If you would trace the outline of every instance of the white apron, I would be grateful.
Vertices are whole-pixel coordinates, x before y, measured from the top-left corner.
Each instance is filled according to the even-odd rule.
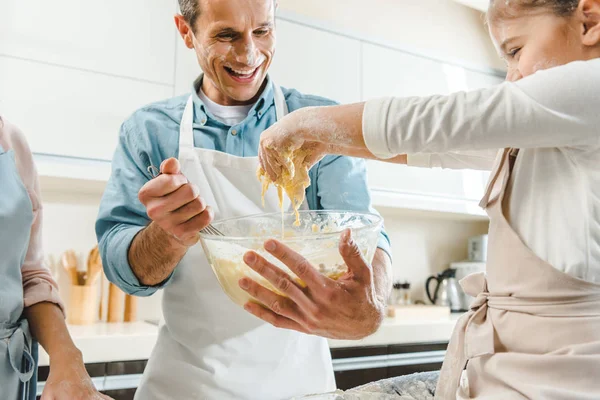
[[[260,320],[233,303],[222,290],[205,256],[201,245],[197,244],[190,249],[177,267],[172,281],[164,291],[163,304],[164,324],[160,329],[158,340],[134,399],[141,400],[229,400],[279,400],[310,393],[318,393],[336,390],[328,342],[322,338],[276,328]],[[179,145],[179,157],[183,174],[199,188],[199,193],[214,210],[216,220],[265,212],[279,212],[277,192],[272,188],[266,193],[264,209],[261,198],[262,188],[256,177],[258,157],[239,157],[217,151],[194,147],[193,130],[194,106],[190,95],[181,122]],[[280,88],[273,84],[278,121],[287,113],[287,106]]]

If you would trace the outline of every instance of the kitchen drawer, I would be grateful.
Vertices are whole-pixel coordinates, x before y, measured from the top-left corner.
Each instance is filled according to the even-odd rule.
[[[371,368],[373,369],[360,370],[356,370],[335,372],[336,385],[338,389],[346,390],[372,382],[381,380],[389,377],[388,368]]]
[[[85,364],[85,367],[88,373],[92,378],[97,377],[102,377],[106,376],[107,364],[105,363],[95,363],[91,364]],[[38,382],[44,382],[48,379],[49,371],[49,366],[43,366],[38,368]]]
[[[376,346],[349,348],[337,348],[331,350],[337,386],[340,389],[345,390],[371,382],[419,372],[435,371],[440,369],[446,352],[447,342],[430,343],[399,345]]]
[[[121,390],[107,391],[101,392],[111,397],[115,400],[133,400],[135,395],[136,389],[125,389]]]

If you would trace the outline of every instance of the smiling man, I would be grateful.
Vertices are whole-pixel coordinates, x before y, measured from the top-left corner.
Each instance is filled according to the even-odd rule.
[[[276,257],[287,260],[291,269],[302,275],[309,286],[284,299],[248,280],[240,280],[240,286],[270,308],[247,304],[245,310],[233,303],[222,291],[198,242],[198,232],[213,220],[279,210],[276,191],[267,192],[264,209],[261,200],[261,186],[256,177],[259,135],[284,115],[301,107],[333,105],[332,101],[278,87],[267,75],[275,50],[275,3],[271,0],[180,0],[181,15],[175,17],[176,25],[187,47],[194,50],[203,73],[194,82],[191,94],[152,104],[135,112],[122,126],[119,143],[113,159],[113,171],[103,198],[96,227],[105,271],[109,279],[128,293],[146,297],[164,287],[163,312],[165,321],[135,399],[153,400],[164,399],[246,399],[275,400],[335,389],[335,385],[329,350],[325,338],[356,339],[373,333],[381,322],[390,285],[389,241],[383,232],[372,264],[365,261],[350,237],[345,237],[341,250],[350,272],[336,281],[325,279],[301,258],[274,242],[268,246]],[[311,209],[371,211],[363,160],[328,155],[310,170],[312,184],[306,191],[306,205]],[[292,288],[287,279],[250,254],[245,260],[285,293]],[[160,166],[160,175],[153,178],[148,166]]]

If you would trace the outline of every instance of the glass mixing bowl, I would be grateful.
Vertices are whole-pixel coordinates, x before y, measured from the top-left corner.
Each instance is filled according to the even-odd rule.
[[[337,279],[348,270],[339,251],[339,243],[341,234],[345,229],[349,228],[365,259],[372,261],[376,248],[383,221],[379,215],[367,213],[324,210],[326,211],[300,211],[300,225],[295,227],[295,213],[274,213],[234,218],[213,222],[213,226],[226,236],[219,236],[200,232],[201,242],[208,260],[222,288],[235,303],[241,306],[253,299],[248,293],[239,287],[239,280],[244,277],[249,277],[270,290],[279,293],[268,281],[245,264],[243,260],[244,254],[251,249],[287,273],[300,284],[305,285],[289,268],[264,250],[264,242],[268,239],[275,238],[306,258],[319,272],[333,279]]]

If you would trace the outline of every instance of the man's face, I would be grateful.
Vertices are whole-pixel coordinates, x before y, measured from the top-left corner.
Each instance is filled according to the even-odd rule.
[[[200,65],[204,73],[203,89],[211,100],[224,105],[248,104],[255,101],[263,84],[275,50],[275,5],[273,0],[200,0],[200,15],[194,27],[193,44]]]

